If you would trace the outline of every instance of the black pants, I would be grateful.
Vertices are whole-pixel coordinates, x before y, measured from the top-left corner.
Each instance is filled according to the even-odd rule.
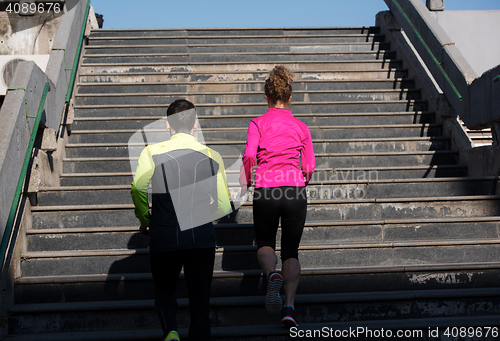
[[[276,235],[281,217],[281,260],[284,261],[290,258],[294,258],[298,259],[298,249],[303,231],[307,213],[307,196],[305,187],[297,187],[289,186],[285,187],[258,188],[254,190],[253,206],[253,215],[256,240],[258,248],[265,246],[276,248]]]
[[[215,252],[215,248],[204,248],[167,252],[151,252],[150,256],[152,273],[155,285],[155,306],[163,329],[164,337],[172,330],[177,330],[176,315],[177,311],[176,286],[183,265],[188,294],[189,300],[190,323],[188,336],[189,340],[201,341],[210,339],[211,327],[209,315],[209,303],[214,264]]]

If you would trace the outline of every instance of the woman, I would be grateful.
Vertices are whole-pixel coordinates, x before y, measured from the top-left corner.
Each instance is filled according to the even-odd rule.
[[[246,148],[243,158],[242,173],[240,179],[243,194],[252,183],[252,170],[257,163],[253,204],[253,214],[256,242],[258,247],[257,258],[267,278],[268,287],[265,304],[268,313],[282,313],[282,323],[288,327],[298,326],[295,317],[294,303],[296,290],[299,282],[301,268],[298,258],[298,249],[306,218],[307,209],[306,186],[311,179],[315,166],[315,160],[310,131],[306,124],[295,118],[289,109],[292,93],[292,73],[282,66],[275,66],[265,83],[265,97],[270,109],[263,115],[251,120],[248,130]],[[277,232],[280,218],[282,235],[281,240],[281,251],[282,269],[281,274],[276,271],[277,258],[275,253]],[[286,299],[283,307],[280,290],[283,284]]]

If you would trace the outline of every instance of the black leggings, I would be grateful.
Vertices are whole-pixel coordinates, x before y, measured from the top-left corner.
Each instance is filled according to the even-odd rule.
[[[214,266],[215,248],[204,248],[167,252],[151,252],[150,255],[152,273],[155,285],[155,306],[163,329],[164,337],[172,330],[177,330],[176,315],[177,311],[176,288],[177,283],[182,267],[184,266],[185,281],[187,286],[189,299],[190,324],[188,334],[189,340],[197,340],[204,341],[210,339],[211,327],[209,315],[209,306],[212,276]]]
[[[269,246],[274,249],[276,248],[276,235],[279,225],[279,221],[281,217],[281,257],[282,261],[292,258],[298,259],[298,250],[306,218],[307,210],[307,199],[305,187],[298,187],[289,186],[285,187],[259,188],[254,190],[253,207],[253,215],[254,225],[257,247]]]

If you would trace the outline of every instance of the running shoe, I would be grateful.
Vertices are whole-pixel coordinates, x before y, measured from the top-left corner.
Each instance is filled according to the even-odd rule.
[[[286,328],[298,327],[298,324],[295,319],[295,309],[289,306],[285,306],[282,310],[282,323]]]
[[[173,331],[170,331],[166,338],[165,337],[164,341],[180,341],[180,339],[179,335],[176,331],[172,330]]]
[[[280,290],[282,286],[283,280],[282,276],[277,272],[271,272],[268,277],[267,289],[267,293],[265,301],[265,306],[268,313],[272,314],[276,314],[280,312],[282,308],[282,302],[280,294]]]

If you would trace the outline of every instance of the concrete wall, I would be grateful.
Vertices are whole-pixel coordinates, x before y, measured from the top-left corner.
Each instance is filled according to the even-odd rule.
[[[456,45],[459,50],[474,70],[477,75],[481,75],[486,71],[500,64],[500,37],[498,32],[500,32],[500,11],[445,11],[438,12],[431,12],[431,14]]]
[[[50,53],[59,24],[60,19],[63,13],[61,12],[57,14],[53,13],[49,14],[45,13],[30,17],[20,16],[17,14],[10,14],[7,12],[0,12],[0,55],[8,55],[17,54],[21,55],[48,54]]]
[[[9,91],[4,100],[0,112],[2,123],[0,127],[0,239],[4,234],[7,220],[33,128],[34,119],[27,116],[36,116],[45,83],[49,82],[50,88],[37,134],[43,136],[41,145],[36,146],[28,192],[37,190],[38,184],[53,186],[62,170],[62,164],[66,134],[62,119],[66,106],[66,95],[70,84],[71,71],[66,69],[73,68],[81,31],[83,26],[87,0],[66,0],[67,11],[51,24],[59,23],[55,34],[53,25],[37,25],[39,31],[47,30],[45,35],[46,45],[40,44],[38,51],[51,54],[45,73],[33,62],[24,62],[20,64],[15,73],[11,87],[17,89]],[[22,231],[30,227],[30,206],[24,195],[21,201],[24,205],[17,215],[21,222],[13,233],[7,256],[12,262],[7,261],[0,277],[0,317],[5,314],[12,302],[13,284],[19,262],[18,252],[22,249],[22,242],[17,244],[14,240],[22,241],[24,236]],[[4,42],[4,52],[26,53],[25,49],[37,44],[37,39],[30,39],[27,44]],[[5,38],[8,34],[11,39],[21,39],[23,34],[30,36],[34,32],[29,27],[18,32],[14,27],[6,28],[4,20],[3,32]],[[88,20],[94,29],[98,28],[95,17]],[[0,326],[0,340],[8,330]],[[44,153],[44,141],[48,141],[50,145],[46,150],[51,152]],[[28,18],[32,23],[37,21],[36,16]],[[18,18],[16,25],[24,19]],[[49,44],[49,36],[54,38]]]

